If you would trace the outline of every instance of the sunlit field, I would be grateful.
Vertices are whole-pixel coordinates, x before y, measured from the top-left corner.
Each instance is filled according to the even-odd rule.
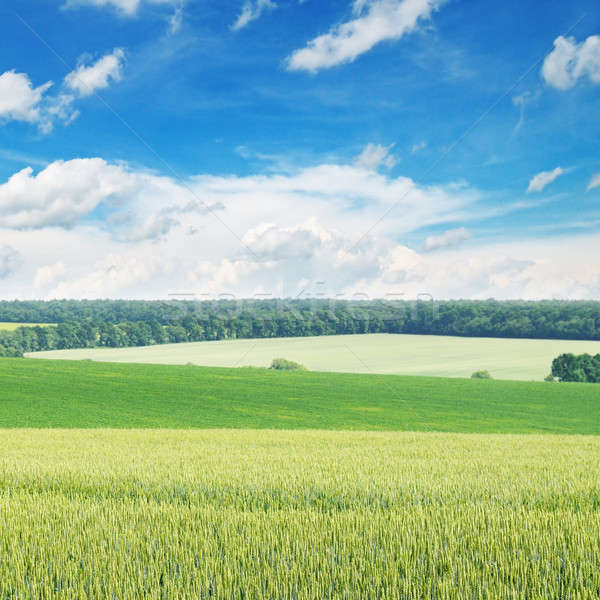
[[[595,437],[513,436],[396,433],[257,431],[110,431],[17,430],[0,432],[0,508],[2,516],[0,597],[10,598],[299,598],[309,600],[316,598],[596,598],[600,584],[600,439]]]
[[[0,359],[0,427],[83,428],[227,428],[419,431],[437,431],[475,433],[547,433],[600,434],[599,388],[593,384],[536,382],[315,372],[285,372],[262,369],[232,369],[189,366],[11,359]]]
[[[600,341],[590,341],[477,338],[382,334],[358,335],[203,342],[114,349],[100,348],[29,353],[30,357],[61,359],[90,359],[99,361],[180,364],[192,363],[200,365],[229,367],[244,366],[268,366],[274,357],[282,357],[302,363],[311,370],[368,373],[388,373],[450,377],[469,377],[475,370],[486,369],[497,379],[541,380],[549,373],[552,360],[563,352],[600,354]]]
[[[20,327],[32,327],[41,326],[41,327],[53,325],[49,323],[20,323],[4,322],[0,322],[0,331],[13,331]]]

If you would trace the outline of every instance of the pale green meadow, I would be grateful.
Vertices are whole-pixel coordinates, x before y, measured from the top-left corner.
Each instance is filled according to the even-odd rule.
[[[480,369],[487,369],[495,379],[541,380],[550,372],[551,362],[558,355],[566,352],[600,354],[600,341],[545,340],[449,337],[395,334],[368,334],[296,338],[278,338],[187,343],[115,349],[103,348],[41,352],[27,355],[36,358],[67,359],[75,360],[90,359],[98,361],[179,364],[193,363],[198,365],[230,367],[241,366],[268,366],[274,358],[281,357],[301,363],[311,370],[368,373],[379,373],[449,377],[470,377],[473,372]]]

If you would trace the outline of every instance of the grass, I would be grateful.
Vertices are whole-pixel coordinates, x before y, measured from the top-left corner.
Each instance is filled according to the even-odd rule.
[[[0,359],[0,427],[75,428],[215,428],[396,430],[496,433],[553,433],[600,434],[600,387],[592,384],[569,384],[436,378],[309,372],[281,372],[258,369],[231,369],[184,366],[100,363],[81,361],[56,361]]]
[[[564,352],[600,354],[600,342],[591,341],[466,338],[435,336],[375,334],[302,338],[289,338],[206,342],[117,349],[98,348],[94,349],[44,352],[29,355],[33,357],[57,359],[92,359],[97,361],[178,364],[192,363],[207,366],[233,367],[243,365],[268,366],[274,358],[281,357],[298,362],[311,370],[344,372],[379,373],[449,377],[470,377],[474,371],[484,369],[489,371],[495,379],[542,380],[550,371],[552,359]]]
[[[576,436],[513,436],[358,432],[216,431],[13,430],[0,432],[0,510],[2,517],[0,544],[0,598],[125,598],[129,599],[270,598],[286,599],[416,598],[597,598],[600,587],[600,439]]]
[[[38,326],[45,327],[50,326],[55,324],[47,323],[20,323],[4,322],[0,322],[0,331],[13,331],[20,327],[34,327]]]

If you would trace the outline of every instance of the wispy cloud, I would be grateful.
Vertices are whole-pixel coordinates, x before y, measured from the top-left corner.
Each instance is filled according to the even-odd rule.
[[[183,22],[183,5],[181,5],[176,7],[172,15],[168,18],[169,28],[169,33],[173,35],[177,33],[181,29]]]
[[[555,181],[557,178],[565,173],[565,170],[560,167],[558,167],[551,171],[546,171],[539,173],[532,178],[530,182],[528,187],[527,192],[538,192],[543,190],[547,186],[551,183]]]
[[[50,162],[50,161],[35,156],[4,148],[0,148],[0,157],[6,160],[18,163],[23,163],[31,165],[46,167]]]
[[[600,187],[600,173],[598,173],[593,176],[587,188],[587,191]]]
[[[415,154],[419,152],[427,147],[427,143],[425,141],[421,141],[412,145],[411,152],[413,154]]]
[[[355,159],[354,164],[359,167],[369,170],[376,170],[379,166],[384,166],[389,169],[394,167],[399,161],[397,157],[391,154],[391,152],[395,144],[384,146],[377,144],[369,143],[363,150],[359,156]]]
[[[118,13],[124,16],[134,16],[137,12],[139,8],[144,2],[150,4],[173,4],[175,0],[67,0],[65,4],[65,8],[74,8],[80,6],[92,6],[100,8],[109,7],[117,10]]]
[[[467,240],[471,239],[472,235],[465,227],[449,230],[440,235],[435,235],[427,237],[423,245],[423,250],[427,252],[430,251],[452,247],[457,247]]]
[[[246,0],[238,17],[235,22],[231,25],[231,29],[235,31],[239,30],[247,26],[247,25],[261,16],[265,10],[271,10],[276,8],[277,4],[271,0]]]
[[[430,18],[431,14],[442,4],[443,0],[354,0],[353,11],[357,18],[333,27],[329,32],[308,42],[305,47],[294,52],[287,60],[287,69],[292,70],[304,70],[314,72],[326,68],[353,61],[359,56],[383,41],[398,39],[414,30],[420,21]]]
[[[540,95],[540,90],[535,92],[527,91],[512,98],[513,105],[519,109],[519,118],[513,130],[513,135],[518,134],[525,122],[525,114],[527,106],[537,101]]]

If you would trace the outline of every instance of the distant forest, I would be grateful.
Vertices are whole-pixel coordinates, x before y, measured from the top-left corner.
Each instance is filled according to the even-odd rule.
[[[0,322],[23,323],[47,323],[53,325],[18,328],[14,331],[0,331],[0,356],[20,356],[25,352],[44,350],[97,347],[121,347],[225,339],[312,336],[366,333],[400,333],[456,336],[600,340],[600,302],[584,301],[429,301],[352,301],[317,299],[298,300],[142,301],[109,300],[0,301]]]

